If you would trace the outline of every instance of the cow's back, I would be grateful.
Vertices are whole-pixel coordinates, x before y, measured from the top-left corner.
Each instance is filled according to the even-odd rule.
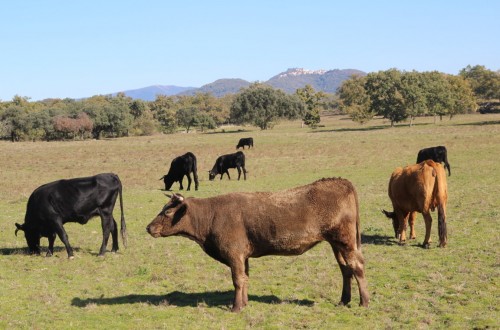
[[[251,193],[235,193],[214,197],[209,199],[212,205],[213,219],[212,228],[213,232],[240,244],[247,244],[253,251],[252,256],[257,256],[271,254],[299,254],[321,241],[330,236],[341,227],[340,232],[350,231],[349,236],[345,239],[356,242],[356,227],[359,223],[358,206],[356,191],[349,181],[342,179],[323,179],[309,185],[274,193],[263,192]]]
[[[433,168],[441,166],[430,159],[426,161],[418,164],[407,166],[403,168],[396,168],[392,174],[390,179],[388,193],[395,209],[403,210],[406,212],[416,211],[421,212],[429,208],[433,200],[433,193],[436,180],[436,172]]]
[[[25,222],[50,223],[54,216],[60,216],[64,222],[71,221],[86,222],[89,218],[98,214],[98,209],[103,205],[115,202],[121,187],[121,183],[117,175],[110,173],[103,173],[95,176],[70,179],[65,179],[56,181],[40,186],[33,192],[28,201]]]

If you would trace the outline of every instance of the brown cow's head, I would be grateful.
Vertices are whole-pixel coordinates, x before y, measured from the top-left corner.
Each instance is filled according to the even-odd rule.
[[[162,210],[153,220],[147,227],[146,229],[149,234],[155,238],[160,237],[164,237],[176,234],[178,233],[178,228],[177,230],[176,225],[181,219],[184,215],[187,207],[183,196],[179,194],[173,194],[170,199],[168,203],[164,206]]]

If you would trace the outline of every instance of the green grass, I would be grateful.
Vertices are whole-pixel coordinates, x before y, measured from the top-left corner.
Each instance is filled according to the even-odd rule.
[[[380,118],[362,127],[342,117],[325,117],[319,129],[300,128],[300,122],[285,122],[268,131],[247,127],[227,127],[208,134],[196,133],[127,138],[97,141],[20,143],[0,142],[0,328],[59,329],[139,329],[159,329],[325,328],[499,328],[499,255],[500,175],[498,169],[500,158],[500,115],[465,115],[433,124],[433,118],[419,118],[414,127],[402,125],[391,128]],[[230,313],[233,291],[229,268],[206,256],[196,243],[181,237],[153,239],[144,230],[166,201],[159,178],[165,174],[172,158],[191,150],[198,158],[200,191],[183,192],[185,196],[206,197],[234,191],[275,191],[309,183],[322,177],[341,176],[353,181],[359,193],[363,244],[371,303],[368,309],[358,307],[357,285],[353,282],[353,300],[350,307],[338,307],[342,283],[340,272],[328,244],[323,243],[301,256],[289,257],[273,256],[250,260],[249,306],[238,314]],[[57,239],[53,258],[25,255],[26,242],[23,235],[14,236],[14,222],[23,222],[27,198],[41,184],[62,178],[93,175],[101,172],[116,172],[124,184],[125,213],[129,236],[129,247],[120,249],[120,253],[97,257],[101,239],[100,221],[94,218],[87,225],[69,224],[65,226],[75,253],[75,260],[68,260],[62,243]],[[413,163],[420,148],[446,144],[452,173],[448,180],[448,247],[438,248],[436,218],[431,235],[433,242],[429,250],[419,248],[425,231],[422,216],[417,219],[417,240],[398,246],[390,222],[379,210],[392,208],[387,193],[388,181],[393,168]],[[232,179],[208,181],[208,171],[218,155],[234,151],[238,138],[254,137],[255,149],[246,150],[248,181],[237,181],[237,171],[231,170]],[[46,250],[47,240],[42,238],[42,247]]]

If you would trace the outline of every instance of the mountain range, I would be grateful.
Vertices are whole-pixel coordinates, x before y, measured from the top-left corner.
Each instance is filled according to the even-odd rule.
[[[307,85],[311,85],[316,91],[321,91],[334,94],[343,81],[354,75],[367,75],[362,71],[353,69],[315,70],[307,70],[300,68],[291,68],[284,72],[278,74],[266,81],[261,82],[275,88],[281,89],[287,93],[294,93],[297,89],[302,88]],[[236,94],[243,88],[248,87],[252,83],[242,79],[219,79],[211,83],[202,86],[198,88],[194,87],[182,87],[170,85],[156,85],[137,89],[122,91],[125,95],[135,99],[141,99],[147,101],[152,101],[156,99],[156,95],[163,95],[167,96],[180,95],[194,95],[197,93],[210,93],[216,97],[221,97],[228,94]],[[116,92],[111,95],[116,95]]]

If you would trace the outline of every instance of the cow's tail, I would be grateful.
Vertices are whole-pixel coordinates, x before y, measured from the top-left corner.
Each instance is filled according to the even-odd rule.
[[[356,246],[358,251],[361,251],[361,237],[360,220],[359,207],[359,203],[357,193],[354,189],[355,204],[356,206]]]
[[[122,185],[120,180],[118,178],[119,182],[119,198],[120,202],[121,222],[121,234],[124,246],[127,247],[127,236],[126,225],[125,221],[123,205],[122,190]]]
[[[434,199],[438,209],[438,232],[440,243],[440,247],[445,247],[447,243],[447,235],[446,214],[447,188],[446,175],[442,166],[440,164],[435,168],[436,172],[435,186],[433,191],[434,195]]]

